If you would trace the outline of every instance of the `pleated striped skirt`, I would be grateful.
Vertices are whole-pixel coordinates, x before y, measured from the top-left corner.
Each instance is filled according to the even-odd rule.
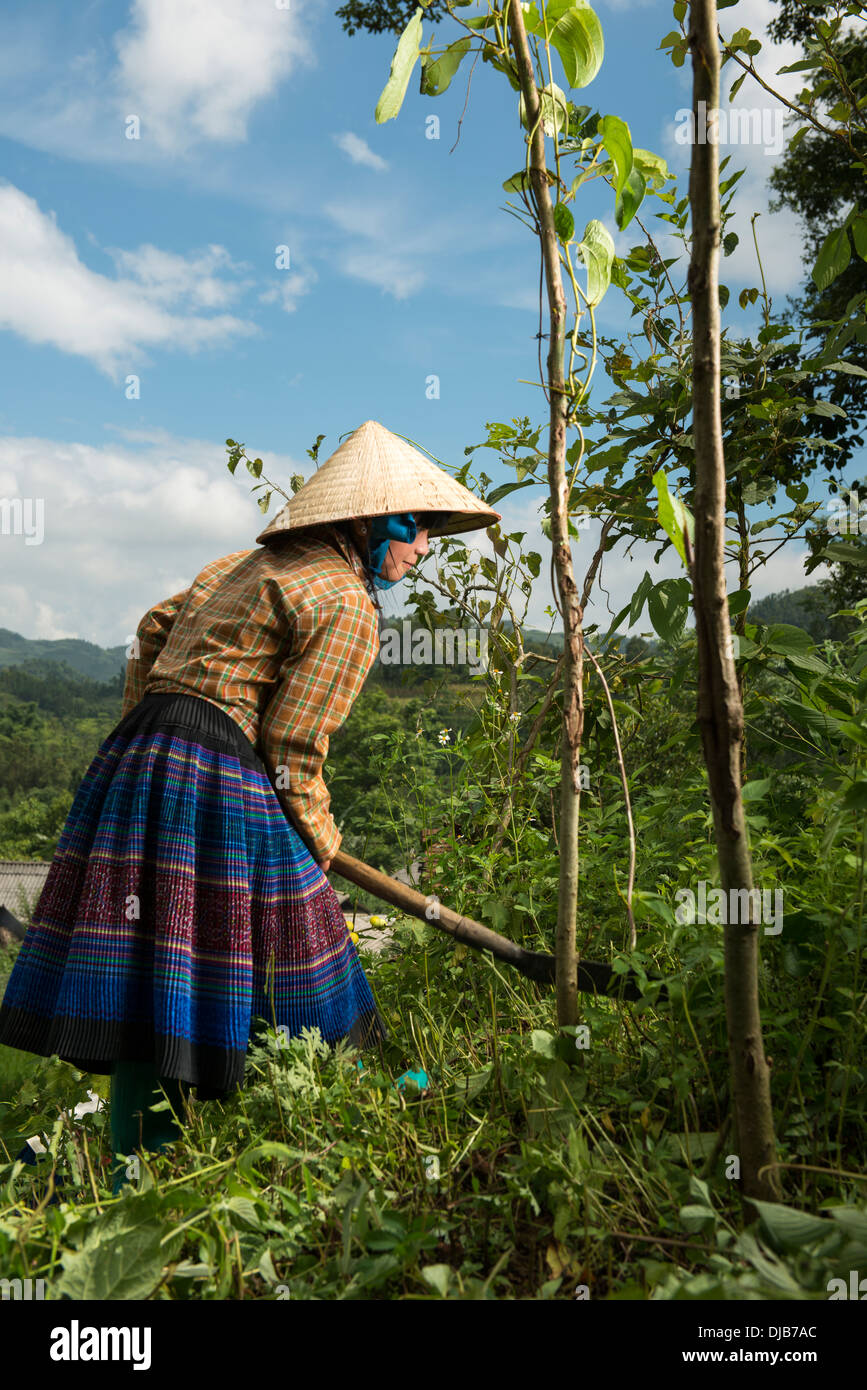
[[[249,1040],[263,1020],[291,1037],[313,1026],[332,1044],[344,1039],[362,1049],[386,1040],[387,1033],[335,893],[281,806],[264,765],[238,725],[219,706],[198,696],[166,692],[147,695],[106,737],[80,784],[0,1007],[0,1043],[46,1056],[56,1054],[84,1071],[112,1074],[118,1061],[152,1062],[157,1075],[194,1084],[202,1100],[222,1096],[241,1086]]]

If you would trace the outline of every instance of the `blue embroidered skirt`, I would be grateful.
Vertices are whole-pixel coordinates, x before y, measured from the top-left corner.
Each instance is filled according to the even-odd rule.
[[[219,706],[198,696],[169,692],[146,695],[102,743],[76,795],[0,1007],[0,1043],[46,1056],[55,1054],[86,1071],[111,1074],[116,1061],[153,1061],[158,1075],[194,1083],[201,1099],[225,1095],[241,1084],[254,1020],[265,1020],[293,1036],[312,1026],[331,1044],[345,1038],[362,1049],[388,1038],[334,890],[283,810],[263,764],[237,724]]]

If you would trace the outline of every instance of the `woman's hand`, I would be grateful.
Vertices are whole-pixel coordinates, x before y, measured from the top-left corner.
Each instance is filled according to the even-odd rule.
[[[331,867],[332,861],[330,858],[319,862],[320,866],[323,872],[327,874]]]

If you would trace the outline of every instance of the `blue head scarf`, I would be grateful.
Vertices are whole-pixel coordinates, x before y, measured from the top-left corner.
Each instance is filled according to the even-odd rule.
[[[402,576],[394,580],[388,580],[382,577],[379,572],[384,562],[391,539],[409,543],[415,539],[418,530],[414,514],[409,512],[400,514],[392,514],[376,517],[372,521],[368,545],[368,562],[373,571],[373,584],[380,589],[388,589],[398,582]]]

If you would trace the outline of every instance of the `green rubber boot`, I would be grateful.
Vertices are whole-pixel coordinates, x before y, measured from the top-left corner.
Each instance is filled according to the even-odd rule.
[[[172,1078],[158,1078],[155,1063],[135,1061],[118,1061],[112,1078],[110,1104],[110,1122],[112,1149],[112,1192],[116,1197],[124,1183],[131,1181],[127,1160],[120,1161],[118,1154],[131,1155],[140,1148],[156,1151],[168,1148],[181,1137],[181,1131],[171,1111],[152,1112],[148,1107],[164,1099],[158,1086],[163,1085],[174,1110],[179,1116],[183,1116],[183,1099],[180,1082]]]

